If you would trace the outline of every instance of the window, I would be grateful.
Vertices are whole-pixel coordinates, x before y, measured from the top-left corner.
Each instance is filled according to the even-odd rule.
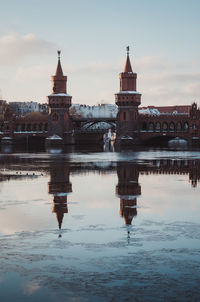
[[[51,119],[53,120],[51,121],[58,121],[59,117],[58,113],[54,112],[52,115]]]
[[[125,111],[123,113],[123,120],[126,121],[127,117],[127,115]]]

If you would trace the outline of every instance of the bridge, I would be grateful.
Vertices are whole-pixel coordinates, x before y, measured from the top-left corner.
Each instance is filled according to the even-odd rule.
[[[186,114],[171,114],[149,115],[139,115],[140,141],[143,143],[153,142],[157,143],[163,141],[168,141],[172,139],[177,137],[186,140],[190,144],[199,143],[200,138],[199,127],[199,110],[193,105],[191,106],[187,106],[191,108],[191,110]]]
[[[152,143],[158,144],[163,141],[168,141],[177,137],[181,138],[191,143],[199,143],[199,125],[196,119],[193,119],[190,114],[174,115],[162,115],[156,116],[139,114],[138,128],[137,132],[138,132],[141,144]],[[17,141],[21,141],[30,142],[38,139],[43,141],[48,135],[48,115],[44,115],[39,118],[32,118],[20,117],[11,122],[5,121],[3,125],[0,129],[0,138],[6,137],[10,137]],[[114,133],[116,130],[116,117],[96,117],[92,118],[80,117],[71,117],[71,130],[72,134],[78,142],[91,141],[102,141],[103,136],[110,127]]]
[[[0,138],[6,137],[10,137],[16,142],[20,142],[31,143],[34,141],[41,141],[48,137],[48,115],[43,115],[33,114],[32,116],[30,115],[27,117],[19,117],[15,118],[12,122],[8,121],[4,121],[0,128]],[[108,130],[110,127],[114,132],[116,129],[116,118],[112,117],[105,117],[85,118],[81,117],[77,118],[72,116],[70,120],[71,126],[71,132],[75,139],[75,141],[82,142],[94,141],[94,142],[103,140],[103,136]]]

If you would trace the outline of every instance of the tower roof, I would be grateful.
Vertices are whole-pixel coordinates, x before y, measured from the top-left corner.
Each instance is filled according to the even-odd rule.
[[[58,62],[56,72],[56,74],[54,75],[59,76],[63,76],[63,73],[60,60],[60,55],[61,51],[57,51],[58,53]]]
[[[127,56],[126,63],[124,68],[124,72],[132,72],[132,69],[130,61],[129,55],[127,52]]]
[[[130,51],[129,46],[126,47],[127,52],[127,56],[126,63],[124,68],[124,72],[132,72],[132,69],[129,56],[129,49]]]

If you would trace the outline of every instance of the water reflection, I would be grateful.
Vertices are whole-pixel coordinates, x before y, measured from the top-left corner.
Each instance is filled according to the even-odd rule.
[[[70,157],[66,157],[62,155],[53,155],[49,158],[38,158],[3,155],[0,159],[0,182],[2,183],[6,181],[14,180],[35,179],[45,174],[49,174],[48,193],[53,196],[52,213],[56,214],[59,229],[61,229],[64,215],[68,213],[68,196],[72,191],[72,184],[70,180],[70,174],[79,175],[82,173],[108,173],[117,174],[118,182],[113,190],[119,200],[120,215],[124,220],[125,226],[130,226],[133,222],[134,217],[136,217],[138,213],[137,199],[140,198],[143,190],[140,183],[140,175],[144,175],[149,176],[153,174],[158,175],[188,175],[188,180],[193,188],[195,188],[200,180],[200,159],[188,160],[163,159],[155,160],[147,160],[131,162],[105,162],[75,163],[71,162]],[[130,237],[130,228],[127,228],[128,238]],[[89,190],[90,184],[88,184],[86,190]],[[61,233],[59,235],[61,238]]]
[[[117,166],[118,184],[116,187],[116,192],[117,196],[120,198],[120,214],[124,219],[126,225],[130,225],[131,224],[133,219],[137,214],[137,199],[141,194],[141,187],[138,182],[139,180],[139,165],[132,163],[118,163]]]
[[[29,296],[34,301],[41,301],[45,299],[64,302],[71,295],[69,301],[118,301],[123,294],[122,301],[136,301],[139,294],[140,301],[152,301],[152,289],[158,298],[153,301],[163,301],[163,293],[167,294],[166,301],[177,301],[175,297],[187,297],[198,297],[199,263],[199,203],[200,159],[178,159],[162,157],[152,160],[141,158],[140,154],[118,154],[112,157],[113,153],[96,153],[92,155],[87,153],[67,154],[53,152],[34,154],[0,154],[0,178],[1,198],[0,202],[1,264],[0,272],[3,277],[0,283],[0,301],[13,301],[9,288],[14,284],[20,301],[28,301]],[[62,240],[57,239],[57,234],[62,235]],[[147,159],[152,157],[146,154]]]
[[[51,162],[50,163],[50,180],[48,184],[49,191],[50,192],[48,193],[53,195],[53,201],[52,212],[55,213],[57,218],[59,229],[61,229],[63,218],[65,213],[68,213],[67,201],[67,197],[72,191],[72,185],[69,179],[70,173],[70,168],[69,163],[62,160],[62,158],[56,158]],[[58,236],[61,237],[61,234]]]

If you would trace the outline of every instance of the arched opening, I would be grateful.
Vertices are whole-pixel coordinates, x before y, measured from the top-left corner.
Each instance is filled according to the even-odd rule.
[[[21,131],[23,131],[24,133],[25,129],[25,124],[22,124],[21,127]]]
[[[176,128],[177,132],[183,131],[182,130],[182,126],[180,122],[178,122],[176,126]]]
[[[147,124],[148,123],[144,122],[142,124],[142,130],[146,131],[147,129]]]
[[[154,124],[153,123],[149,123],[148,130],[151,132],[155,131],[154,130]]]
[[[189,126],[187,122],[185,122],[184,125],[184,132],[188,132],[189,128]]]
[[[40,123],[38,129],[39,127],[39,131],[42,131],[42,123]]]
[[[164,121],[162,128],[163,132],[167,132],[168,130],[168,124],[165,122]]]
[[[37,124],[33,124],[33,131],[37,131]]]
[[[175,125],[172,121],[169,126],[169,128],[170,132],[174,132],[175,130]]]
[[[155,128],[156,132],[160,132],[161,128],[161,126],[160,122],[157,122]]]
[[[19,124],[17,124],[16,129],[17,132],[20,132],[21,130],[21,125]]]

